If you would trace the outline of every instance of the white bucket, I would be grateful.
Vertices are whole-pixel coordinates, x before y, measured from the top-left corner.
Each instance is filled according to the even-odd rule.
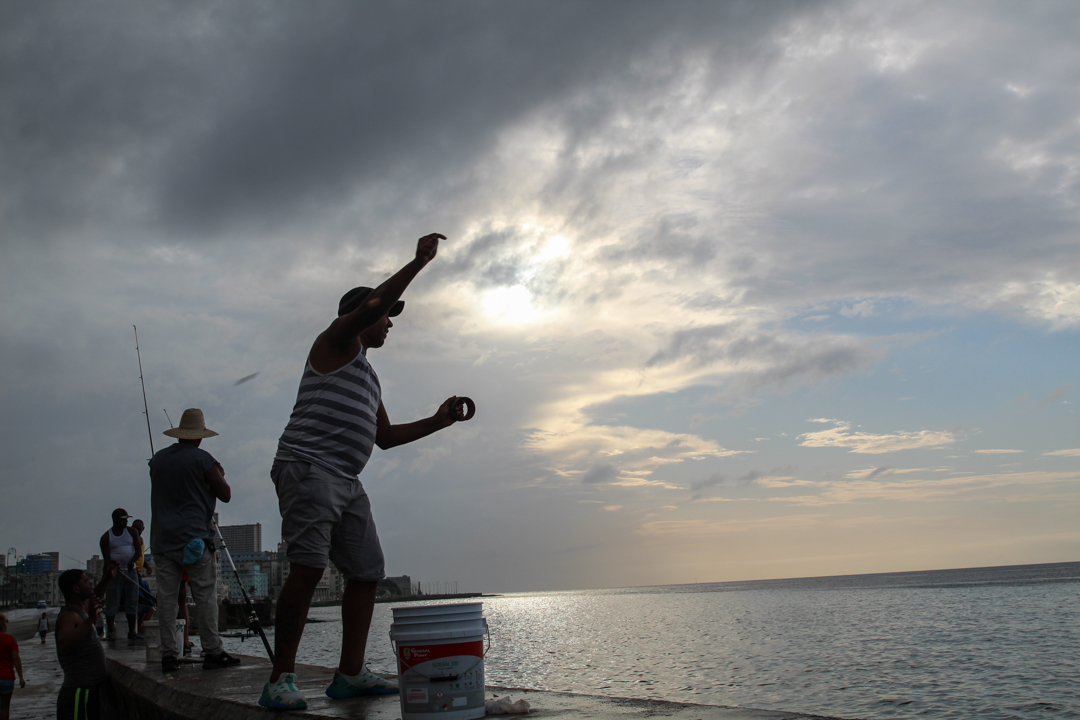
[[[161,646],[159,630],[159,622],[155,620],[144,621],[142,626],[144,634],[145,642],[146,661],[149,663],[161,662]]]
[[[394,620],[389,634],[396,647],[402,720],[432,720],[436,714],[443,720],[473,720],[485,716],[484,653],[483,637],[487,632],[487,622],[482,616],[482,602],[424,606],[393,607]]]

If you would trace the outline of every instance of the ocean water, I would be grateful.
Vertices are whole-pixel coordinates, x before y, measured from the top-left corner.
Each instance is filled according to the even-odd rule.
[[[1057,564],[783,580],[504,595],[482,599],[492,638],[484,666],[488,685],[792,711],[844,718],[1080,718],[1080,563]],[[340,647],[339,608],[313,609],[311,617],[327,621],[308,625],[300,652],[300,661],[334,667]],[[367,654],[373,667],[393,672],[396,664],[387,634],[392,620],[391,604],[377,605]],[[230,650],[253,653],[262,649],[248,641],[228,640]]]

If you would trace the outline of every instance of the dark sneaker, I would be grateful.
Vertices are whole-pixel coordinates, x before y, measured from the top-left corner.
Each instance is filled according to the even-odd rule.
[[[180,670],[181,664],[177,658],[172,656],[164,656],[161,661],[162,671],[167,673],[170,672],[174,672]]]
[[[183,657],[191,657],[192,653],[193,644],[186,644],[183,649]]]
[[[127,638],[129,641],[133,641],[138,639],[137,633],[133,632],[128,632]]]
[[[233,657],[223,651],[215,655],[205,655],[202,667],[204,670],[213,669],[218,669],[232,667],[241,664],[241,659]]]

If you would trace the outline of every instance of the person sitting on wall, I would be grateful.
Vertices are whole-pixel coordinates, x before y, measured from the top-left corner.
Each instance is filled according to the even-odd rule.
[[[101,581],[94,587],[90,578],[82,569],[70,569],[61,573],[57,582],[65,601],[55,621],[55,639],[58,659],[65,676],[57,700],[57,718],[70,718],[83,717],[104,720],[118,717],[114,693],[107,670],[101,641],[95,630],[94,618],[101,609],[101,599],[120,570],[119,562],[111,560],[105,564]]]

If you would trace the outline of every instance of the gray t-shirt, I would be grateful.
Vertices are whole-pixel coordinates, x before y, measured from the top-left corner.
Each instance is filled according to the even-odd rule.
[[[205,479],[205,473],[218,462],[207,452],[191,444],[177,443],[156,453],[150,462],[151,490],[151,550],[156,553],[179,550],[195,539],[210,540],[215,536],[211,520],[217,502]]]

